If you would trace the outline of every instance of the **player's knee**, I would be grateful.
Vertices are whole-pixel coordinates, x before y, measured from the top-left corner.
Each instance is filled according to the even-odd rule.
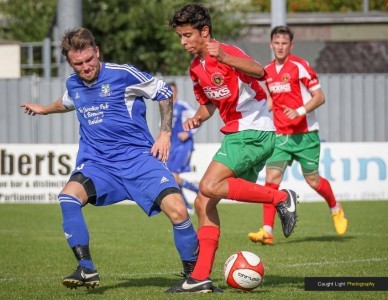
[[[170,218],[173,223],[183,222],[183,221],[187,220],[188,216],[188,214],[186,206],[183,201],[183,199],[179,199],[182,201],[179,201],[179,205],[176,205],[172,211],[170,215]]]
[[[308,184],[312,189],[316,190],[318,187],[320,179],[320,176],[316,174],[311,174],[313,175],[305,175],[305,179]]]
[[[308,184],[312,189],[316,190],[318,186],[318,184],[317,184],[313,181],[307,181]]]
[[[213,208],[212,202],[211,204],[209,200],[209,199],[202,194],[198,194],[195,200],[194,205],[195,210],[198,217],[204,216],[207,214],[207,210],[212,210]]]
[[[69,194],[74,196],[82,201],[83,205],[88,203],[95,204],[97,199],[96,190],[93,181],[88,177],[84,176],[81,172],[78,172],[73,174],[70,178],[68,182],[63,189],[61,193]]]
[[[65,187],[61,190],[60,194],[64,194],[72,196],[76,198],[81,202],[83,206],[87,204],[88,200],[87,194],[86,193],[82,187],[82,185],[78,183],[72,182],[70,182],[65,185]]]
[[[281,170],[273,169],[267,169],[266,176],[266,182],[280,184],[280,183],[282,180],[283,176],[283,172],[279,171]]]
[[[219,192],[220,191],[219,187],[219,183],[213,180],[203,178],[205,179],[202,179],[199,185],[200,192],[205,196],[209,198],[216,198],[220,197]]]
[[[162,211],[166,212],[165,213],[173,223],[181,222],[187,219],[188,217],[187,209],[179,189],[173,188],[168,188],[160,193],[155,202],[158,203]]]

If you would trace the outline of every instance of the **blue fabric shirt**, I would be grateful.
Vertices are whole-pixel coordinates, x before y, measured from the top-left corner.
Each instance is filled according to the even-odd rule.
[[[135,157],[140,153],[149,152],[154,142],[146,121],[146,107],[144,99],[151,99],[155,101],[161,101],[172,97],[171,88],[161,80],[137,69],[130,65],[121,65],[110,63],[102,63],[101,69],[97,79],[91,84],[86,84],[80,77],[75,74],[70,75],[66,82],[67,89],[61,101],[65,107],[76,110],[80,126],[80,138],[77,165],[87,159],[97,161],[101,164],[109,165],[113,162],[119,162]]]
[[[193,129],[189,131],[189,138],[184,142],[179,139],[178,134],[181,132],[186,132],[183,128],[183,123],[189,118],[193,117],[195,114],[195,110],[186,102],[177,100],[174,104],[173,109],[172,131],[171,138],[171,147],[172,149],[178,145],[183,144],[181,143],[187,143],[191,144],[191,148],[193,148],[193,135],[198,129]]]

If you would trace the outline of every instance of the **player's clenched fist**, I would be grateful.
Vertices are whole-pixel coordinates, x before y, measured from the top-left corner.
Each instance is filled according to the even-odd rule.
[[[200,127],[200,126],[202,122],[201,117],[193,117],[188,119],[184,122],[183,127],[185,131],[190,131],[188,130],[196,128]]]
[[[211,42],[209,43],[207,43],[207,50],[209,55],[215,58],[219,61],[222,62],[224,59],[226,55],[222,49],[220,44],[219,43]]]

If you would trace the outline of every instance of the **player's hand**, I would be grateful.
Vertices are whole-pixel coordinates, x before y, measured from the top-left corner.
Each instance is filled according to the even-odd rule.
[[[151,152],[153,156],[157,158],[161,161],[165,163],[166,163],[169,157],[170,148],[171,144],[170,140],[171,136],[171,132],[169,132],[161,131],[158,138],[155,142],[151,149]]]
[[[290,120],[293,120],[299,117],[299,115],[297,111],[291,108],[284,105],[283,106],[283,111]]]
[[[216,61],[222,62],[226,56],[225,52],[223,51],[221,46],[219,43],[211,42],[206,44],[208,53],[211,57],[213,57],[218,60]]]
[[[186,132],[180,132],[178,133],[178,137],[180,141],[185,142],[190,136],[189,132],[185,131]]]
[[[199,117],[193,117],[186,120],[183,124],[183,129],[186,131],[188,131],[192,129],[200,127],[202,121],[201,117],[197,116]]]
[[[45,115],[47,114],[44,109],[44,106],[43,106],[39,104],[31,104],[25,103],[27,104],[21,104],[20,107],[24,107],[24,113],[34,116],[38,114],[39,115]]]

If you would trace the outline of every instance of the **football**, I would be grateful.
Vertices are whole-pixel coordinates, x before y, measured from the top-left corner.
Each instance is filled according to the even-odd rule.
[[[224,274],[226,282],[230,287],[246,291],[250,291],[258,287],[262,282],[264,278],[264,266],[260,258],[255,254],[251,252],[245,251],[239,251],[239,252],[232,254],[226,261],[224,265]]]

